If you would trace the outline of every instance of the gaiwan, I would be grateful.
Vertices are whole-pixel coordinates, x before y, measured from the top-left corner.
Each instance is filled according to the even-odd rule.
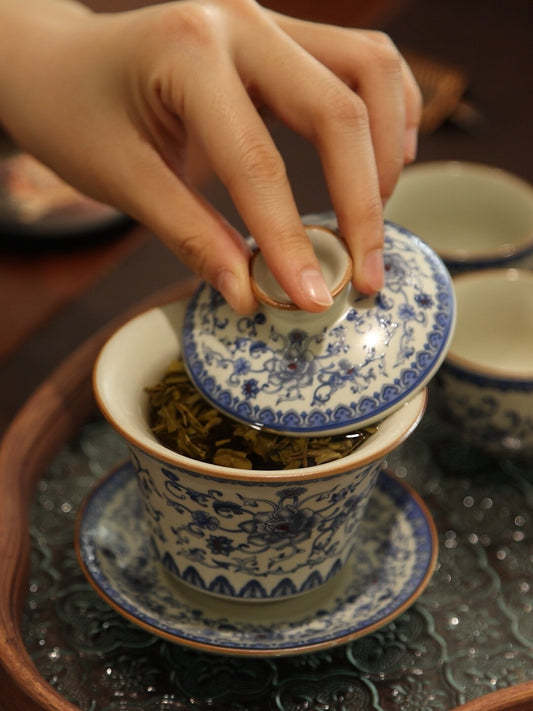
[[[386,284],[380,294],[365,298],[353,291],[349,278],[350,269],[346,248],[335,232],[322,225],[307,228],[335,297],[334,307],[320,315],[297,312],[276,285],[272,285],[260,254],[253,261],[253,278],[262,306],[256,314],[246,318],[236,315],[211,287],[202,283],[192,297],[147,311],[119,328],[103,347],[94,370],[94,391],[102,412],[127,441],[137,476],[154,555],[176,581],[208,594],[243,601],[268,602],[306,593],[334,577],[357,547],[357,533],[385,457],[411,434],[424,413],[427,383],[444,358],[454,326],[455,309],[450,277],[439,259],[422,242],[397,226],[385,225]],[[243,425],[284,437],[332,437],[371,428],[371,433],[349,455],[297,468],[245,469],[181,454],[161,442],[151,428],[149,392],[176,359],[181,359],[196,390],[213,408]]]

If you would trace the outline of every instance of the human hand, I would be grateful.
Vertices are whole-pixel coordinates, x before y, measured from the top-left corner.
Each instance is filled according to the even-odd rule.
[[[379,289],[382,283],[383,202],[391,193],[404,163],[414,158],[421,105],[420,93],[404,61],[385,35],[304,22],[268,11],[249,0],[190,0],[100,16],[77,4],[54,0],[0,0],[0,54],[8,70],[0,70],[0,119],[17,141],[76,187],[95,198],[114,205],[152,229],[188,266],[219,289],[235,309],[245,314],[255,306],[248,273],[249,252],[242,238],[202,196],[191,180],[201,155],[223,182],[278,281],[297,305],[312,312],[327,308],[331,298],[302,225],[281,158],[257,109],[263,105],[317,147],[339,225],[354,259],[354,285],[365,294]]]

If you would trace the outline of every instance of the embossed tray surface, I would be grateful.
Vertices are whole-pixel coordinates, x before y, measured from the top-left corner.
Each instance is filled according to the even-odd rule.
[[[533,463],[497,461],[463,446],[440,419],[432,403],[418,431],[389,460],[389,466],[424,498],[436,522],[440,548],[438,566],[427,589],[413,606],[390,624],[349,644],[311,654],[280,659],[234,658],[197,652],[155,637],[124,619],[102,601],[86,581],[77,565],[73,544],[75,516],[82,500],[98,479],[126,456],[123,444],[95,412],[91,386],[92,364],[103,341],[118,324],[114,323],[84,344],[38,389],[13,422],[0,447],[0,706],[5,711],[174,711],[215,708],[219,711],[313,709],[447,711],[461,706],[462,711],[522,711],[533,707]],[[153,303],[190,294],[190,284],[155,297]]]

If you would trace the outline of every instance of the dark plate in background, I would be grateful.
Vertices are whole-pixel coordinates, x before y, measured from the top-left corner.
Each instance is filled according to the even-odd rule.
[[[44,165],[28,154],[19,151],[5,142],[0,142],[0,244],[20,247],[35,246],[65,246],[74,241],[90,239],[110,234],[130,223],[131,219],[110,206],[92,200],[70,186]]]

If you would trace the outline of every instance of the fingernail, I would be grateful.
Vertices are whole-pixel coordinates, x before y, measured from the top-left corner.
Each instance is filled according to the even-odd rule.
[[[300,281],[302,289],[313,302],[319,305],[327,307],[331,306],[333,302],[333,298],[330,291],[327,286],[323,276],[320,271],[313,269],[306,269],[301,274]]]
[[[219,273],[216,284],[217,290],[223,295],[225,299],[232,308],[237,311],[240,311],[241,291],[239,281],[235,274],[228,270],[224,270]]]
[[[377,292],[383,287],[384,281],[384,273],[383,250],[377,249],[369,252],[366,256],[363,268],[363,275],[366,282],[373,292]]]
[[[416,157],[417,152],[418,138],[418,129],[415,127],[408,127],[405,134],[404,153],[404,159],[406,163],[410,163],[414,161]]]

